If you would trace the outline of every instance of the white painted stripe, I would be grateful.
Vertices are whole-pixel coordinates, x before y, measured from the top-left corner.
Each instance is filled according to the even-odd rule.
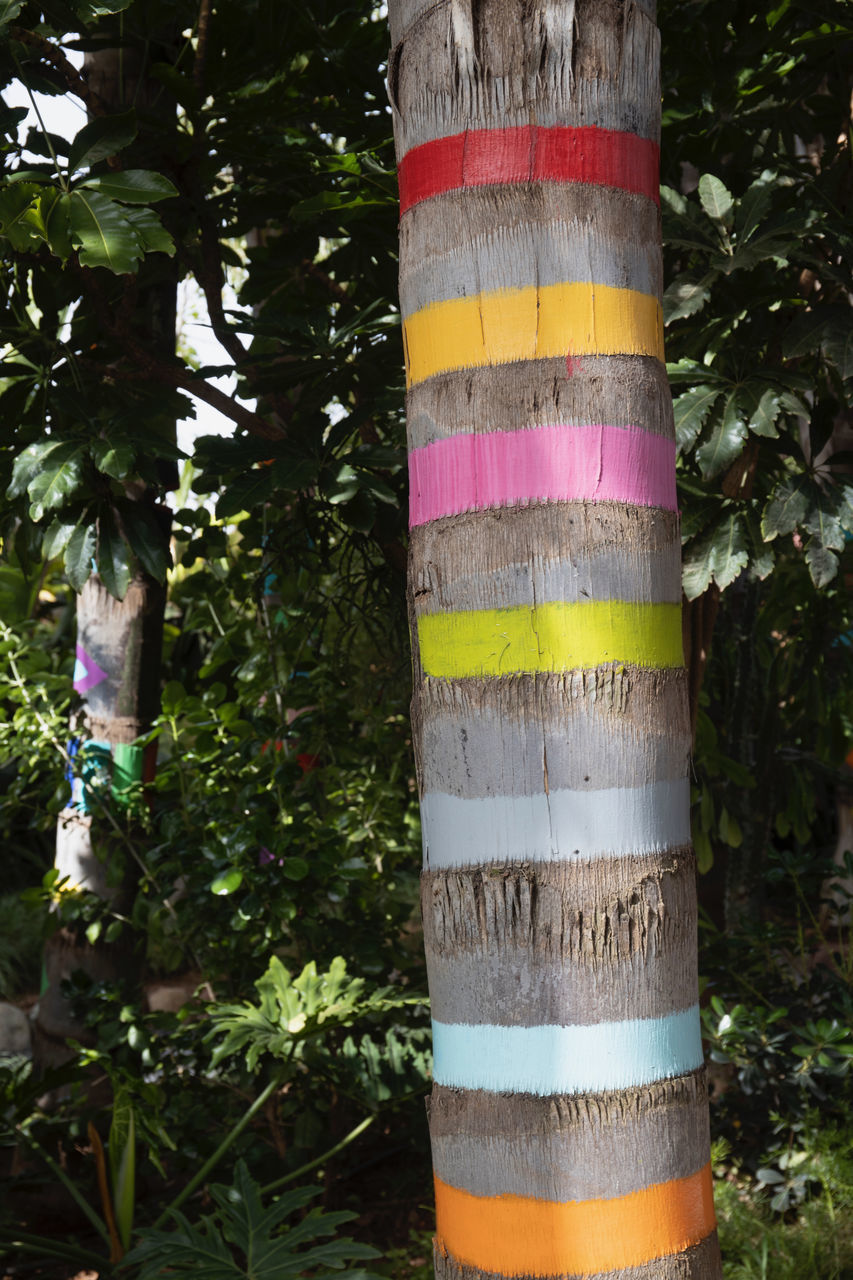
[[[430,869],[510,862],[560,862],[653,853],[690,842],[689,781],[686,777],[637,787],[594,790],[559,790],[527,796],[502,796],[463,798],[440,792],[426,793],[421,802],[424,867]]]
[[[698,1004],[686,1010],[659,1018],[626,1020],[592,1025],[519,1027],[433,1023],[434,1081],[451,1088],[480,1089],[489,1092],[514,1092],[541,1095],[592,1093],[628,1088],[682,1075],[699,1068],[703,1061]]]

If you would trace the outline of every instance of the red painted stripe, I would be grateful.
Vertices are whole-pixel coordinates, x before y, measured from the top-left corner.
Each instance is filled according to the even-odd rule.
[[[487,130],[473,130],[425,143],[404,156],[398,167],[401,215],[421,201],[451,190],[484,185],[530,182],[574,182],[610,186],[643,195],[659,203],[659,146],[654,142],[632,134],[593,127],[574,128],[529,126]]]

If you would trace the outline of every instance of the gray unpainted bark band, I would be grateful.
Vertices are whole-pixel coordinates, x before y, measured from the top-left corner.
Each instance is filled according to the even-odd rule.
[[[566,239],[575,235],[580,245],[592,236],[612,243],[616,254],[651,240],[654,246],[645,255],[651,279],[660,280],[661,267],[656,235],[659,214],[656,205],[640,194],[602,185],[550,181],[537,184],[490,184],[464,189],[453,188],[441,194],[441,208],[430,201],[418,202],[407,211],[400,228],[400,291],[415,287],[424,267],[434,273],[436,259],[444,260],[450,254],[461,272],[467,271],[460,243],[460,229],[463,225],[472,242],[472,259],[478,258],[483,248],[495,254],[501,246],[518,253],[538,250],[556,272],[558,264],[555,253],[577,256],[578,248]],[[522,287],[536,282],[535,271],[522,280]],[[475,293],[485,290],[483,283],[470,290]],[[554,280],[570,278],[561,272]]]
[[[565,359],[530,360],[472,370],[458,370],[428,379],[410,389],[406,398],[409,449],[420,448],[436,440],[463,433],[517,430],[552,424],[631,426],[674,439],[674,426],[671,395],[664,367],[654,357],[584,356],[573,361],[571,375]]]
[[[689,907],[694,890],[695,862],[690,851],[675,851],[662,869],[659,858],[625,858],[611,863],[547,864],[536,867],[489,868],[424,874],[421,897],[432,1013],[436,1020],[448,1023],[517,1025],[585,1025],[631,1018],[656,1018],[691,1007],[697,995],[696,924]]]
[[[503,1099],[484,1093],[435,1088],[429,1107],[431,1141],[435,1173],[447,1184],[480,1196],[514,1194],[560,1202],[615,1198],[672,1178],[686,1177],[704,1167],[709,1158],[710,1139],[703,1071],[625,1093],[602,1094],[591,1100],[568,1098],[539,1099],[528,1095],[507,1107]]]
[[[677,1255],[656,1259],[640,1266],[583,1275],[565,1273],[559,1276],[551,1276],[547,1280],[714,1280],[721,1275],[721,1261],[717,1233],[713,1232],[705,1240]],[[435,1280],[506,1280],[505,1276],[460,1264],[436,1246],[434,1253]],[[513,1276],[511,1280],[543,1280],[542,1276]]]
[[[618,221],[603,212],[616,203],[612,190],[584,187],[586,216],[570,220],[564,212],[561,220],[504,227],[497,223],[465,245],[431,257],[424,251],[416,258],[414,267],[400,276],[400,305],[403,318],[431,304],[506,289],[522,289],[534,281],[541,287],[567,282],[586,282],[661,296],[661,253],[640,224],[657,220],[657,210],[647,202],[619,203],[636,216],[621,217],[622,237],[608,235],[607,222]],[[558,188],[559,194],[570,193],[576,202],[578,193],[568,185]]]
[[[622,600],[648,603],[681,602],[681,549],[677,513],[613,503],[550,502],[519,508],[493,509],[433,520],[410,531],[413,604],[415,615],[540,604],[549,601]]]
[[[648,75],[648,67],[658,65],[659,33],[638,4],[625,4],[624,23],[614,25],[591,4],[585,6],[583,23],[574,23],[575,0],[541,0],[533,19],[522,3],[482,7],[487,19],[478,32],[474,30],[471,0],[435,4],[425,0],[400,0],[391,13],[392,52],[389,62],[389,98],[394,109],[394,126],[398,160],[415,146],[474,128],[524,127],[534,120],[540,127],[593,125],[655,139],[659,138],[660,85]],[[477,44],[488,44],[493,75],[478,75]],[[417,46],[412,51],[406,35],[417,22]]]
[[[660,672],[627,668],[622,671],[578,672],[498,679],[438,680],[428,681],[412,702],[422,790],[466,797],[539,794],[545,785],[550,789],[594,790],[687,777],[691,738],[684,671]]]

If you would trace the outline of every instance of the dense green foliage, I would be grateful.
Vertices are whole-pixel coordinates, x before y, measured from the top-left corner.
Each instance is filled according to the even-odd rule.
[[[415,1280],[429,1273],[426,1133],[415,1098],[427,1088],[429,1057],[417,907],[418,822],[407,714],[403,385],[396,305],[396,180],[382,77],[388,35],[371,0],[197,4],[182,0],[0,4],[0,76],[41,93],[74,95],[93,117],[62,138],[33,126],[20,144],[21,109],[0,106],[5,163],[0,195],[1,489],[0,839],[10,854],[0,913],[0,995],[36,995],[41,938],[61,921],[96,943],[134,937],[145,954],[145,991],[77,980],[69,991],[92,1034],[73,1061],[39,1081],[23,1060],[1,1065],[4,1173],[16,1169],[2,1234],[10,1255],[40,1256],[62,1278],[135,1244],[124,1275],[139,1280],[207,1252],[204,1275],[243,1276],[251,1244],[279,1276],[320,1267],[356,1279],[369,1252],[329,1236],[355,1210],[355,1234],[381,1246],[375,1272]],[[853,528],[849,477],[851,201],[849,6],[665,0],[661,5],[664,81],[663,161],[667,339],[679,437],[686,596],[701,602],[723,592],[698,716],[694,830],[701,867],[703,1002],[712,1081],[720,1214],[729,1278],[853,1276],[849,1147],[853,1041],[848,930],[823,904],[835,830],[834,805],[850,737],[853,679],[845,537]],[[157,783],[116,800],[92,775],[94,806],[138,872],[138,895],[128,916],[64,885],[51,868],[55,818],[65,801],[75,594],[93,562],[117,596],[137,565],[169,582]],[[147,341],[152,319],[144,300],[189,275],[203,292],[219,354],[201,359],[184,340],[178,358]],[[96,101],[67,55],[119,47],[151,91],[115,106]],[[196,400],[218,406],[234,423],[231,437],[201,436],[188,459],[175,447],[174,423]],[[310,1185],[323,1178],[325,1213],[308,1209],[309,1191],[278,1192],[286,1179]],[[58,1224],[49,1242],[32,1237],[48,1212]],[[172,492],[171,538],[155,512]],[[222,307],[224,283],[236,287],[239,306]],[[233,396],[213,381],[224,372],[236,378]]]

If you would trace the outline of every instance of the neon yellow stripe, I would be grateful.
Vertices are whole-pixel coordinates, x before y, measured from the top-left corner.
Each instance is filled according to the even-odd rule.
[[[546,672],[591,668],[615,662],[654,668],[675,668],[683,666],[680,603],[640,604],[618,601],[552,602],[533,607],[523,606],[503,609],[424,614],[417,620],[421,662],[426,675],[448,678]]]
[[[527,359],[612,354],[650,355],[663,360],[663,332],[661,307],[656,297],[636,291],[589,283],[559,283],[554,285],[503,290],[432,304],[409,315],[403,326],[408,385],[449,370],[505,363]]]

